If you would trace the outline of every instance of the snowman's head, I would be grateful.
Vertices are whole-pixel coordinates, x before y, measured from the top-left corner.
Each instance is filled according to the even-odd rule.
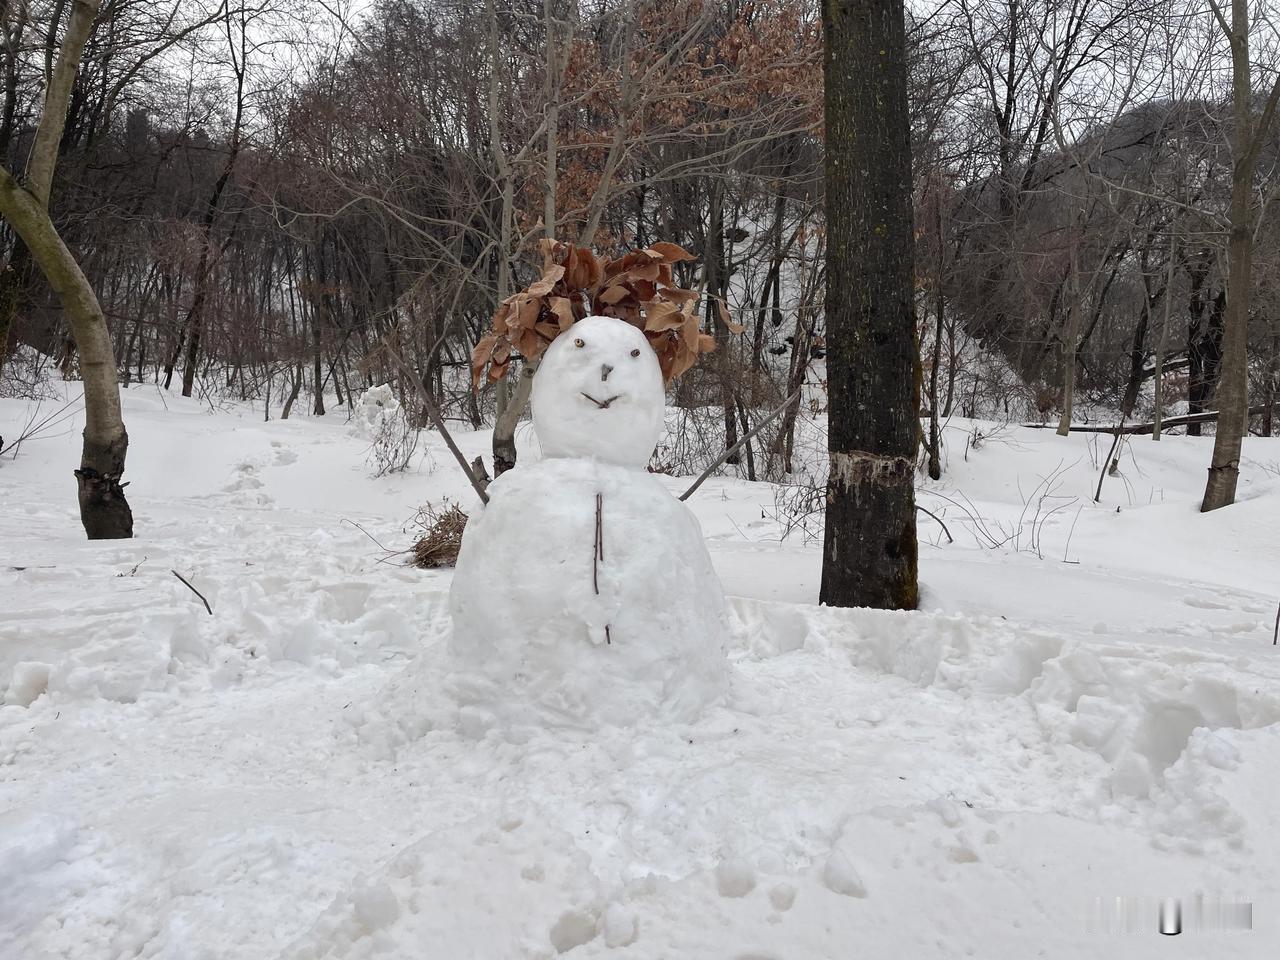
[[[532,395],[533,422],[545,456],[566,458],[583,457],[628,466],[645,466],[663,431],[665,410],[664,385],[658,359],[643,333],[635,326],[613,317],[591,316],[580,321],[556,338],[544,355],[534,380]]]

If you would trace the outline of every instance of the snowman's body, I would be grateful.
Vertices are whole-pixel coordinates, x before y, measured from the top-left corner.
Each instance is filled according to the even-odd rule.
[[[586,318],[556,340],[543,359],[533,393],[534,424],[547,459],[508,472],[489,486],[490,503],[468,522],[451,590],[453,693],[476,719],[504,727],[624,725],[653,720],[690,720],[725,692],[728,669],[724,653],[727,631],[723,593],[710,562],[696,518],[643,469],[663,426],[663,387],[656,357],[638,329],[613,318]]]

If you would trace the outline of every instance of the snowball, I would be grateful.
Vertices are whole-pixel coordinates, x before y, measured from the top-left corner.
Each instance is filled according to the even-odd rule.
[[[582,911],[565,911],[549,932],[549,938],[558,953],[566,953],[593,940],[597,934],[597,920],[592,914]]]
[[[0,699],[0,703],[28,707],[47,690],[52,670],[51,665],[39,662],[23,661],[14,665],[10,683],[4,694]]]
[[[546,458],[587,457],[619,465],[644,466],[663,432],[665,412],[664,387],[658,359],[639,328],[617,319],[597,316],[583,319],[554,341],[543,358],[534,381],[531,400],[534,426]]]
[[[603,932],[606,946],[614,949],[631,945],[638,937],[638,918],[634,911],[618,903],[608,905],[603,917]]]
[[[388,927],[398,919],[401,913],[400,904],[394,892],[386,881],[356,886],[351,895],[352,904],[355,917],[370,932]]]
[[[773,887],[769,893],[770,902],[776,910],[784,912],[791,909],[796,899],[797,889],[794,884],[787,882],[780,882]]]
[[[453,626],[449,647],[454,672],[447,682],[454,698],[470,712],[489,716],[506,729],[536,726],[593,728],[603,724],[625,726],[644,721],[688,722],[725,692],[728,668],[724,653],[728,630],[723,592],[710,561],[699,524],[690,511],[646,472],[589,460],[554,459],[518,466],[489,485],[490,503],[468,521],[449,595]],[[600,496],[602,560],[596,554],[596,497]]]
[[[754,889],[756,883],[754,870],[748,862],[739,858],[732,858],[719,862],[715,871],[718,892],[722,896],[732,898],[742,898]]]

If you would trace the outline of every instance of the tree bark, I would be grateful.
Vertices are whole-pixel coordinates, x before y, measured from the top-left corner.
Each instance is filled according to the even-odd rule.
[[[1154,357],[1155,373],[1154,383],[1153,440],[1158,441],[1161,437],[1164,399],[1164,368],[1169,332],[1177,247],[1178,224],[1175,220],[1170,235],[1170,246],[1163,302],[1163,321]]]
[[[1070,261],[1067,283],[1067,318],[1061,344],[1062,368],[1062,398],[1060,419],[1057,434],[1063,436],[1068,434],[1073,412],[1079,337],[1081,298],[1079,278],[1078,229],[1073,229],[1069,257]]]
[[[1275,93],[1280,90],[1278,81],[1258,128],[1254,130],[1251,73],[1248,42],[1249,14],[1246,0],[1232,0],[1232,18],[1228,33],[1232,54],[1233,98],[1233,164],[1229,234],[1227,297],[1222,345],[1222,358],[1216,401],[1219,414],[1213,452],[1201,512],[1206,512],[1235,503],[1242,443],[1248,424],[1247,334],[1252,277],[1253,219],[1252,191],[1258,148],[1275,107]]]
[[[918,601],[917,558],[913,470],[919,431],[914,379],[915,345],[912,288],[913,262],[912,187],[903,1],[899,0],[824,0],[827,252],[826,295],[829,463],[821,602],[832,605],[914,610]]]
[[[30,152],[26,169],[25,188],[41,207],[48,208],[54,172],[64,131],[69,102],[83,52],[99,10],[99,0],[75,0],[64,34],[56,65],[47,63],[47,83],[42,111]],[[16,245],[8,269],[0,274],[0,370],[4,364],[11,327],[19,305],[32,278],[31,256],[20,241]],[[57,27],[56,17],[50,26],[48,56],[52,58],[52,43]],[[6,117],[10,107],[6,101]]]
[[[123,422],[115,359],[104,314],[88,280],[54,228],[44,202],[17,183],[9,172],[0,166],[0,212],[21,237],[66,311],[76,341],[84,389],[85,425],[80,469],[75,471],[82,524],[89,539],[116,539],[132,537],[133,519],[121,483],[129,440]]]

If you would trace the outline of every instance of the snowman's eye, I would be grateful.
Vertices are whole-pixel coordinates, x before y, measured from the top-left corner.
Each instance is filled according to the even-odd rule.
[[[585,347],[585,341],[581,338],[575,338],[574,343],[575,347],[580,348]]]
[[[633,358],[640,356],[640,351],[637,347],[630,352],[630,354]]]

